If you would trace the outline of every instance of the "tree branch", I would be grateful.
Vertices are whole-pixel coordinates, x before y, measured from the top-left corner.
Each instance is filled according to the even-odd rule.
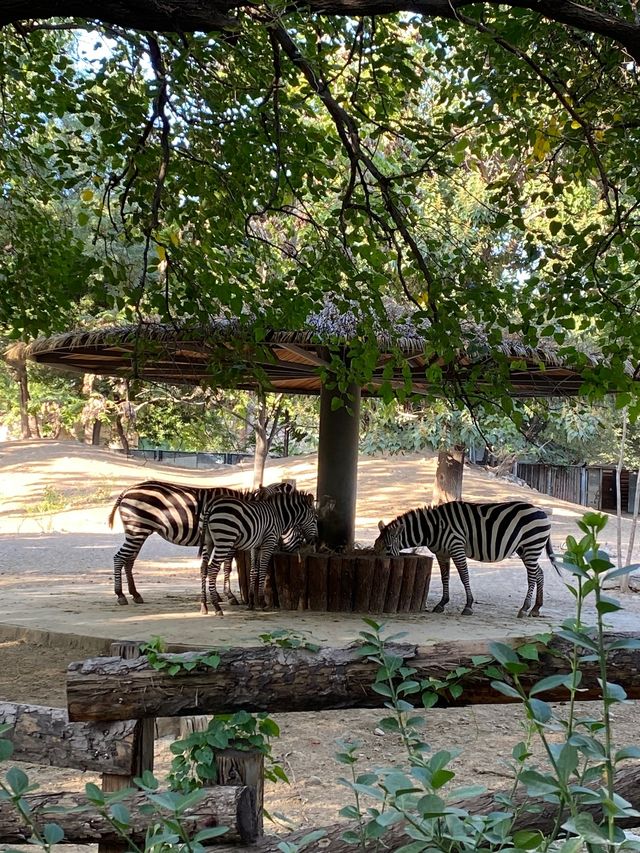
[[[104,0],[98,7],[84,0],[34,0],[27,4],[18,0],[0,0],[0,27],[26,20],[72,17],[93,21],[98,19],[102,22],[142,31],[182,33],[237,29],[237,19],[228,14],[246,5],[245,0],[175,0],[170,4],[161,4],[153,0]],[[485,0],[484,4],[471,0],[307,0],[305,5],[310,13],[352,17],[387,14],[405,11],[429,17],[441,17],[459,22],[458,10],[471,5],[529,10],[548,19],[583,32],[596,34],[617,43],[640,63],[640,25],[624,18],[571,0],[511,0],[505,3],[498,0]]]

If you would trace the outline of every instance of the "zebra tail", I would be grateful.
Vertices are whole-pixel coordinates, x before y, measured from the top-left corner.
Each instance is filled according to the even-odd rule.
[[[550,561],[555,569],[559,576],[561,576],[561,573],[556,561],[555,555],[552,548],[550,535],[546,542],[546,551]]]
[[[112,528],[116,511],[120,505],[125,495],[127,490],[124,490],[118,497],[116,500],[108,518],[108,524],[109,528]]]

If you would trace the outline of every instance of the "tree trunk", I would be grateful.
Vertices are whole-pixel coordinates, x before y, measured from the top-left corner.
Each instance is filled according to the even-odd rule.
[[[96,374],[90,373],[84,373],[82,377],[82,396],[85,401],[89,401],[91,397],[97,376]],[[93,424],[86,420],[81,422],[79,430],[83,443],[87,443],[92,442],[93,434]]]
[[[263,485],[264,469],[268,453],[268,447],[266,425],[266,405],[264,397],[260,396],[257,417],[254,425],[255,435],[254,470],[253,483],[253,488],[258,489]]]
[[[633,554],[638,518],[640,510],[640,468],[637,469],[636,476],[636,481],[634,497],[633,514],[628,544],[626,563],[628,565],[632,563],[633,558]]]
[[[465,447],[457,444],[453,449],[439,451],[437,467],[433,491],[433,504],[437,505],[456,500],[461,500],[463,480]]]
[[[240,710],[277,712],[380,707],[388,700],[372,689],[378,669],[376,664],[358,655],[354,648],[325,648],[319,653],[290,649],[284,657],[280,650],[267,646],[220,651],[221,662],[214,672],[197,665],[193,670],[170,676],[149,666],[145,658],[130,660],[103,657],[70,664],[67,675],[67,695],[70,720],[114,720],[146,717],[228,713]],[[433,677],[445,679],[460,667],[469,669],[461,674],[458,682],[463,689],[462,695],[455,699],[448,693],[441,697],[440,705],[498,704],[515,701],[491,688],[491,680],[473,660],[475,656],[489,654],[489,640],[468,642],[442,642],[431,645],[387,644],[388,653],[403,657],[416,672],[416,681]],[[527,689],[544,676],[567,672],[566,657],[573,652],[573,644],[555,636],[547,647],[539,645],[539,660],[528,662],[528,671],[520,677]],[[608,652],[608,679],[623,686],[631,700],[640,698],[640,650],[617,648]],[[598,662],[583,660],[581,664],[582,681],[577,700],[593,700],[601,697]],[[542,695],[547,701],[565,701],[569,697],[566,688],[558,687]],[[500,639],[514,647],[533,642],[532,637]],[[186,653],[173,659],[185,662],[197,661],[198,653]],[[630,634],[609,634],[608,640],[624,638]],[[436,620],[425,618],[425,625]]]
[[[19,406],[21,426],[21,439],[29,439],[33,437],[28,407],[30,399],[26,361],[26,344],[21,341],[7,348],[3,353],[3,357],[12,372],[13,376],[19,387]]]
[[[194,806],[186,810],[183,822],[191,836],[203,829],[219,826],[227,827],[228,831],[222,837],[226,841],[239,841],[250,843],[257,838],[256,812],[253,804],[254,794],[248,786],[217,786],[206,790],[203,799]],[[64,793],[29,794],[25,798],[32,810],[32,817],[40,831],[47,822],[54,822],[61,826],[65,834],[65,843],[83,844],[122,845],[122,839],[105,819],[93,807],[78,813],[57,813],[56,807],[71,809],[86,803],[84,795]],[[144,794],[138,793],[126,797],[122,802],[130,812],[130,837],[138,844],[144,841],[147,828],[159,819],[144,808],[148,801]],[[24,824],[12,803],[0,801],[0,837],[4,843],[25,843],[32,836],[31,828]],[[165,811],[164,815],[169,819],[172,813]],[[216,843],[210,839],[207,844]],[[123,849],[131,849],[126,844]]]
[[[617,521],[617,563],[619,569],[623,566],[622,544],[622,500],[621,477],[624,461],[628,416],[628,408],[625,406],[622,413],[622,430],[618,462],[616,469],[616,499]],[[620,591],[624,593],[629,591],[629,574],[623,574],[620,578]]]
[[[122,421],[122,418],[120,414],[116,414],[115,421],[116,431],[120,441],[123,449],[127,455],[129,455],[130,447]]]
[[[543,800],[530,798],[523,792],[519,792],[513,799],[518,806],[528,805],[534,812],[522,812],[515,820],[513,830],[535,829],[546,835],[554,830],[558,810],[556,806]],[[616,771],[614,785],[617,794],[628,801],[635,810],[640,809],[640,768],[633,766]],[[357,824],[344,822],[321,828],[326,833],[318,843],[318,848],[336,853],[352,853],[356,848],[341,839],[346,830],[358,831]],[[463,809],[474,815],[482,815],[497,811],[506,811],[506,807],[496,800],[497,792],[488,792],[480,796],[451,802],[451,806]],[[285,836],[269,837],[260,840],[250,848],[251,853],[279,853],[286,842],[294,847],[306,835],[313,831],[310,827]],[[409,843],[411,837],[406,834],[402,822],[388,828],[381,840],[384,851],[394,851]],[[592,814],[596,820],[601,820],[602,814],[598,805],[582,805],[580,811]],[[616,827],[636,827],[640,818],[629,817],[616,820]],[[225,845],[217,848],[217,853],[249,853],[248,849]]]

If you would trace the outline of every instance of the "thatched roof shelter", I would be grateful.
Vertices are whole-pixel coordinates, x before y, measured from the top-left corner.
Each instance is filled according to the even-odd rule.
[[[246,389],[268,386],[276,392],[318,394],[321,390],[321,370],[330,366],[332,349],[347,352],[349,339],[323,338],[317,330],[293,331],[269,330],[257,342],[250,326],[231,321],[211,321],[207,326],[150,322],[129,326],[105,327],[88,331],[74,331],[35,341],[27,349],[28,357],[39,363],[68,370],[175,384],[197,384],[211,382]],[[383,371],[391,360],[407,361],[410,369],[415,393],[426,393],[435,390],[425,376],[425,370],[434,363],[442,366],[442,383],[455,380],[459,383],[472,376],[477,386],[490,385],[495,377],[496,357],[507,366],[511,384],[510,394],[518,397],[563,396],[578,394],[583,382],[580,368],[568,364],[550,344],[532,347],[506,334],[498,346],[491,348],[485,335],[474,329],[467,334],[468,344],[448,365],[442,358],[425,356],[426,337],[415,332],[393,338],[385,332],[375,335],[379,354],[370,386],[362,389],[364,394],[375,394],[383,381]],[[390,378],[393,386],[405,385],[399,362]],[[599,362],[597,356],[584,354],[584,364],[591,368]]]

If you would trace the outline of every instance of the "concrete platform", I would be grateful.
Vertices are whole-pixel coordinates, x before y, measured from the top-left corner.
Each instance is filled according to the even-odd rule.
[[[112,640],[146,640],[159,635],[168,643],[200,648],[260,644],[259,635],[284,628],[309,632],[313,639],[325,645],[349,645],[365,627],[361,614],[251,611],[226,606],[224,618],[199,615],[199,578],[197,557],[191,550],[170,545],[156,536],[149,539],[135,568],[136,581],[146,604],[119,606],[112,590],[111,560],[120,543],[120,534],[80,533],[30,533],[0,536],[0,639],[24,639],[68,649],[78,649],[79,657],[106,652]],[[473,617],[460,616],[465,599],[459,579],[452,574],[452,601],[446,614],[374,615],[394,632],[405,631],[407,641],[421,643],[460,639],[494,639],[550,631],[573,613],[573,598],[552,569],[546,570],[545,603],[541,619],[517,619],[517,613],[526,592],[526,573],[521,563],[506,562],[495,565],[471,565],[471,581],[476,601]],[[608,618],[613,628],[640,633],[640,595],[623,596],[624,611]],[[432,607],[441,595],[441,580],[435,567],[427,606]]]

